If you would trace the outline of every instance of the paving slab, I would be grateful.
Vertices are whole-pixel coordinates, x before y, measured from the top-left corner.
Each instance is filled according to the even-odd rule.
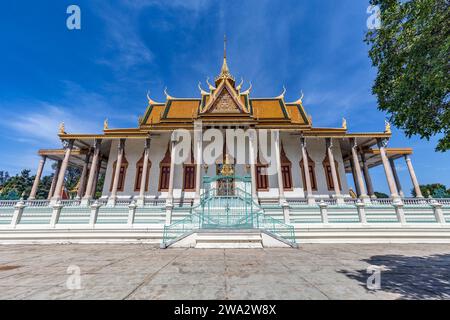
[[[107,244],[61,245],[0,245],[0,299],[303,299],[450,299],[450,245],[430,244],[321,244],[301,245],[299,249],[162,249],[151,245]],[[79,266],[81,285],[79,289],[67,287],[67,279],[74,276],[68,266]],[[368,267],[379,270],[380,289],[375,290],[368,288],[367,282],[372,273]]]

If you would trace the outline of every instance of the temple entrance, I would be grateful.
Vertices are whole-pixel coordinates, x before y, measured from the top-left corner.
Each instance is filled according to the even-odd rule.
[[[218,164],[217,167],[216,173],[217,181],[216,183],[217,187],[217,195],[220,196],[231,196],[235,194],[235,183],[234,178],[233,178],[229,176],[223,176],[222,173],[223,170],[226,165],[222,164]],[[234,167],[233,165],[229,165],[232,171],[234,172]]]
[[[242,177],[231,175],[222,175],[211,177],[204,177],[203,182],[205,192],[202,197],[201,202],[201,219],[200,228],[205,229],[224,229],[228,228],[233,229],[237,228],[244,229],[253,228],[253,211],[257,209],[252,200],[250,191],[251,185],[251,178],[246,176]],[[224,172],[223,167],[221,172]]]

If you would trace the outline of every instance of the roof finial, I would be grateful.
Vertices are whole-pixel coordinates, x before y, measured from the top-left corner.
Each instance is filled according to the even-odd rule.
[[[386,119],[385,122],[385,131],[384,131],[385,133],[390,134],[392,133],[391,129],[391,125]]]
[[[235,79],[234,78],[230,73],[227,63],[226,45],[227,41],[226,35],[224,35],[224,50],[223,63],[220,74],[216,77],[216,84],[217,86],[218,81],[224,79],[230,79],[234,82]]]
[[[65,126],[64,122],[61,122],[59,128],[59,134],[65,134]]]
[[[226,43],[227,41],[226,34],[224,34],[224,59],[226,59]]]

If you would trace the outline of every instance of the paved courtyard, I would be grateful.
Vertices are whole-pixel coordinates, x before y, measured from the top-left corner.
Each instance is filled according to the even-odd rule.
[[[162,250],[149,245],[10,245],[0,246],[0,299],[443,299],[450,299],[450,245],[387,244],[379,245],[301,245],[300,249],[253,249],[247,250],[225,249],[176,249]],[[366,283],[370,274],[366,271],[369,266],[381,267],[380,290],[368,290]]]

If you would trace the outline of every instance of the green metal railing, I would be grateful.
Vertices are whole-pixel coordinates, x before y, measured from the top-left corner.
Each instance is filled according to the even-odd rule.
[[[265,230],[292,243],[295,243],[295,232],[294,227],[274,218],[264,214],[264,209],[252,199],[252,195],[248,192],[238,187],[233,187],[232,192],[223,192],[223,189],[217,188],[206,189],[200,198],[200,204],[191,208],[189,216],[164,227],[163,238],[163,244],[166,244],[194,230],[201,229],[213,230],[228,229],[258,229]],[[207,178],[209,183],[212,179]]]

